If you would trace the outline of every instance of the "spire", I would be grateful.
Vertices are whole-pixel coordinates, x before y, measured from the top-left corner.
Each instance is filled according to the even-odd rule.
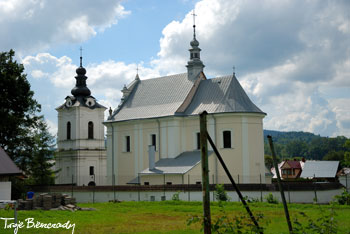
[[[200,59],[200,53],[201,49],[199,47],[199,43],[196,38],[196,30],[195,17],[196,15],[194,9],[192,14],[193,16],[193,39],[190,43],[191,49],[189,49],[190,53],[190,59],[188,62],[187,66],[186,66],[188,70],[188,79],[192,80],[196,80],[198,74],[202,71],[203,71],[204,65]]]
[[[140,80],[138,72],[139,70],[138,65],[137,63],[137,68],[136,69],[137,73],[135,77],[135,80]]]
[[[91,91],[87,88],[86,83],[87,76],[85,76],[86,72],[86,70],[82,65],[82,47],[80,47],[80,68],[79,66],[76,70],[77,76],[75,76],[76,82],[76,83],[75,87],[71,90],[71,94],[75,97],[79,97],[80,96],[82,97],[91,95]]]
[[[80,67],[82,67],[82,50],[83,50],[81,46],[80,48]]]
[[[195,40],[196,36],[195,29],[196,28],[195,21],[195,16],[198,16],[195,14],[195,10],[194,9],[192,14],[193,16],[193,36]]]

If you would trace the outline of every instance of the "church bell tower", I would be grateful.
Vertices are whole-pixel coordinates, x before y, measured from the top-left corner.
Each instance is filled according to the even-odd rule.
[[[86,84],[87,76],[85,76],[86,70],[82,65],[82,55],[80,58],[80,66],[76,70],[76,85],[71,91],[72,96],[67,96],[64,103],[56,109],[58,113],[58,129],[57,144],[58,150],[56,158],[56,169],[60,170],[56,178],[56,184],[75,184],[79,186],[86,185],[104,185],[106,180],[106,153],[104,137],[104,126],[102,123],[104,120],[104,112],[106,108],[98,103],[95,98],[91,96],[91,92]]]

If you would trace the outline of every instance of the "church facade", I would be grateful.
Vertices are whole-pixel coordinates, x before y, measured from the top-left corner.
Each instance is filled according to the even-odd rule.
[[[104,120],[104,112],[106,108],[98,103],[95,98],[91,96],[91,92],[86,85],[86,71],[81,62],[79,67],[76,71],[76,85],[71,92],[72,96],[67,96],[64,103],[56,109],[58,113],[58,127],[56,163],[56,168],[60,170],[56,176],[55,184],[69,184],[73,183],[79,186],[88,185],[106,185],[106,153],[104,135],[104,127],[102,123]]]
[[[190,44],[190,59],[187,65],[187,72],[179,74],[145,80],[141,80],[137,74],[133,82],[123,88],[123,95],[120,105],[114,111],[110,110],[110,115],[104,124],[107,128],[107,183],[119,185],[130,184],[186,184],[200,183],[201,179],[199,140],[199,113],[207,110],[208,132],[219,150],[231,173],[241,183],[265,183],[264,147],[263,140],[263,119],[266,114],[259,109],[249,98],[237,80],[235,74],[209,79],[204,74],[204,65],[200,58],[200,52],[199,43],[196,38],[194,25],[194,37]],[[209,159],[210,181],[216,183],[229,183],[227,176],[209,146]]]

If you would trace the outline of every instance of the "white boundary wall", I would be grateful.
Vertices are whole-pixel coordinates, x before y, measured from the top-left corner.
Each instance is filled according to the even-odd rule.
[[[11,200],[11,182],[9,181],[5,182],[0,182],[0,200]]]
[[[150,201],[154,198],[155,201],[161,201],[163,196],[165,195],[166,200],[172,200],[172,196],[178,192],[173,191],[169,192],[169,191],[164,192],[162,191],[116,191],[115,194],[115,198],[120,201]],[[113,191],[105,191],[101,192],[85,191],[84,192],[74,191],[73,195],[79,203],[100,202],[107,202],[114,199],[114,195]],[[295,203],[313,203],[315,196],[315,191],[290,191],[289,194],[286,190],[285,195],[287,202]],[[333,200],[334,196],[342,193],[343,189],[336,189],[334,190],[330,190],[316,191],[318,203],[328,203]],[[265,202],[264,198],[267,194],[272,193],[281,203],[280,192],[278,191],[263,191],[262,193],[259,191],[242,191],[243,197],[247,196],[250,198],[260,199],[262,195]],[[179,191],[179,196],[180,200],[187,201],[202,201],[202,192],[200,191],[183,192]],[[231,200],[232,201],[239,201],[237,193],[233,191],[228,191],[227,193]],[[215,198],[213,199],[214,191],[210,191],[210,200],[215,202]],[[66,194],[71,195],[71,191],[60,191]]]

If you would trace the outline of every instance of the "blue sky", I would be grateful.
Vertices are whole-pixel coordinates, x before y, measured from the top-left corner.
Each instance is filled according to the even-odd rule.
[[[232,73],[232,66],[235,66],[238,79],[251,99],[268,115],[264,120],[264,128],[285,131],[308,131],[325,136],[350,135],[350,1],[345,1],[260,0],[262,1],[246,0],[229,1],[225,0],[147,0],[103,0],[99,1],[69,0],[56,1],[40,0],[0,0],[0,51],[15,50],[17,58],[24,66],[36,98],[42,105],[43,113],[53,134],[57,132],[57,115],[55,108],[61,104],[74,86],[75,70],[79,63],[79,47],[83,47],[83,64],[87,71],[87,83],[93,94],[103,105],[114,108],[118,105],[121,96],[120,89],[135,77],[137,65],[141,79],[146,79],[171,74],[185,72],[189,55],[188,50],[192,34],[192,21],[191,10],[196,9],[197,34],[207,77],[213,77]]]

